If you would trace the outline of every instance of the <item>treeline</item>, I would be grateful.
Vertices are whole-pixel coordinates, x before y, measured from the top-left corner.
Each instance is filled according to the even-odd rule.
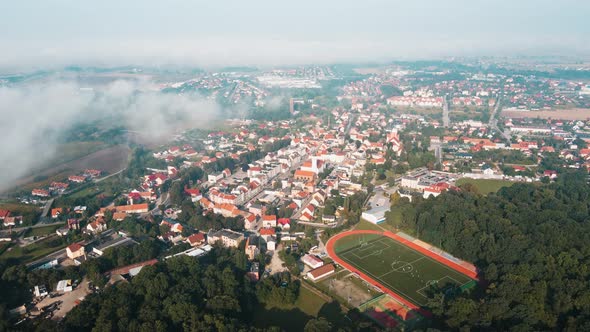
[[[215,250],[227,252],[213,254],[212,258],[218,258],[215,262],[201,263],[194,258],[184,256],[175,258],[154,266],[144,267],[141,273],[128,283],[119,283],[114,286],[106,288],[103,293],[89,296],[78,306],[73,309],[64,320],[62,328],[66,331],[171,331],[182,330],[205,331],[222,330],[231,331],[243,329],[248,330],[248,320],[256,300],[254,288],[245,277],[245,272],[236,266],[234,256],[244,253],[220,249]]]
[[[372,191],[371,189],[369,192],[360,191],[350,196],[342,198],[337,190],[331,193],[333,196],[326,202],[326,206],[330,209],[336,204],[342,203],[343,209],[341,213],[345,220],[345,221],[341,226],[333,228],[326,228],[322,234],[321,237],[324,243],[332,236],[359,223],[365,201]]]
[[[447,193],[435,198],[424,200],[418,197],[412,204],[403,199],[394,205],[387,217],[387,222],[476,265],[483,281],[478,288],[470,293],[453,296],[438,294],[432,298],[429,307],[434,314],[437,327],[442,329],[489,330],[504,331],[509,329],[522,331],[590,329],[590,228],[589,219],[590,192],[585,173],[562,174],[557,182],[548,185],[528,184],[517,184],[485,197],[469,190]]]
[[[289,272],[281,272],[264,279],[257,284],[256,289],[256,293],[259,300],[263,303],[277,307],[294,304],[298,297],[300,285],[300,281],[292,278]]]
[[[147,173],[145,168],[166,169],[167,165],[165,161],[154,157],[152,152],[140,146],[133,150],[132,155],[128,164],[127,169],[123,172],[126,177],[131,179],[135,179],[140,177]]]
[[[293,280],[288,273],[283,273],[264,280],[255,286],[246,276],[246,258],[243,250],[227,249],[215,246],[210,254],[200,259],[184,256],[176,257],[152,266],[147,266],[142,269],[141,273],[128,282],[121,282],[105,288],[101,292],[88,295],[82,303],[72,309],[61,323],[45,320],[39,320],[27,323],[26,329],[44,331],[178,331],[182,330],[199,331],[259,331],[251,325],[256,307],[262,305],[259,301],[271,304],[293,304],[299,295],[299,281]],[[279,327],[265,330],[280,331]]]

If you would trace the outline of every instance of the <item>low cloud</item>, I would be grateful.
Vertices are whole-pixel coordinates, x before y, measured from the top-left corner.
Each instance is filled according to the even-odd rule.
[[[213,121],[220,117],[221,109],[215,102],[194,94],[186,94],[180,95],[155,91],[143,82],[121,80],[89,90],[81,88],[77,83],[69,81],[51,81],[18,86],[0,87],[0,114],[4,124],[2,132],[3,138],[0,143],[0,160],[3,170],[0,174],[0,190],[5,189],[19,178],[40,167],[54,156],[59,147],[60,137],[76,124],[104,119],[112,119],[112,126],[125,126],[128,130],[138,133],[144,139],[158,141],[168,138],[180,128],[193,127],[206,128]]]

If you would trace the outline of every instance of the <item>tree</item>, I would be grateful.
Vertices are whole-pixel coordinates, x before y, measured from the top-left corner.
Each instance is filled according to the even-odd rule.
[[[175,181],[170,187],[169,193],[170,201],[175,205],[181,205],[182,202],[184,197],[184,189],[181,182],[179,181]]]
[[[435,198],[426,200],[417,198],[411,203],[403,203],[395,207],[401,210],[400,228],[462,259],[475,262],[485,283],[472,292],[432,293],[429,305],[436,325],[446,329],[486,329],[501,330],[510,327],[526,330],[559,330],[572,323],[566,317],[572,317],[571,311],[590,303],[586,298],[589,285],[586,279],[590,274],[582,265],[590,261],[590,254],[585,241],[590,238],[590,225],[584,221],[589,219],[590,189],[586,183],[586,175],[582,172],[568,172],[560,175],[556,182],[543,185],[517,183],[494,194],[483,196],[468,190],[446,192]],[[575,314],[576,319],[589,320],[590,316],[580,311]],[[395,213],[388,213],[388,224]]]
[[[305,332],[322,332],[331,331],[332,329],[332,325],[325,318],[321,317],[319,318],[314,318],[308,321],[304,329]]]

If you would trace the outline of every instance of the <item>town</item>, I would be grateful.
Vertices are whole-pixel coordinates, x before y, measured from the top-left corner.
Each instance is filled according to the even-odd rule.
[[[213,99],[221,99],[228,104],[246,103],[257,110],[250,116],[236,116],[211,129],[184,129],[156,148],[133,144],[127,165],[122,170],[110,171],[92,166],[9,193],[0,206],[1,240],[0,258],[20,262],[25,270],[42,276],[30,291],[30,302],[9,308],[16,324],[41,317],[61,320],[85,298],[115,284],[132,280],[145,268],[183,255],[195,259],[206,257],[218,247],[231,248],[245,257],[246,275],[253,284],[286,273],[301,283],[301,289],[325,302],[338,301],[345,311],[360,307],[386,292],[337,262],[326,247],[331,236],[349,229],[399,232],[402,228],[399,203],[432,200],[446,192],[470,192],[487,196],[518,183],[550,184],[569,170],[590,171],[590,86],[588,80],[544,74],[520,73],[520,69],[474,67],[445,61],[431,65],[395,64],[372,69],[340,85],[334,94],[321,86],[342,79],[342,71],[332,66],[284,68],[260,72],[204,73],[188,80],[161,83],[159,88],[168,93],[187,93],[194,89]],[[397,305],[395,320],[361,316],[384,327],[413,326],[420,320],[402,303]],[[279,89],[286,89],[292,94],[281,99],[277,119],[261,117]],[[476,269],[467,262],[461,262],[472,271]],[[432,252],[443,252],[433,243]]]

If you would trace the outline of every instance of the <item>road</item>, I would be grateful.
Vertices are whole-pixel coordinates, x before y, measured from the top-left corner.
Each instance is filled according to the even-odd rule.
[[[55,259],[59,260],[66,257],[66,248],[64,248],[57,251],[47,255],[41,258],[26,264],[28,268],[29,267],[40,265],[43,263],[51,261]]]
[[[294,212],[291,218],[291,219],[298,220],[300,218],[303,211],[307,206],[312,199],[313,198],[312,195],[309,195],[301,205],[301,206],[298,210]]]
[[[94,182],[97,183],[98,183],[111,177],[119,174],[125,170],[127,168],[124,168],[116,172],[106,176],[98,179],[94,179]]]
[[[60,222],[48,223],[39,223],[32,226],[28,226],[24,227],[13,228],[10,230],[8,229],[0,230],[0,233],[3,233],[11,231],[12,232],[19,232],[25,230],[29,228],[36,228],[52,226],[65,224],[65,222],[61,221]]]
[[[29,267],[42,264],[43,263],[48,262],[55,259],[61,260],[62,258],[65,259],[66,255],[66,248],[63,248],[56,251],[36,260],[26,264],[28,268]],[[113,229],[108,229],[99,235],[99,237],[87,241],[76,242],[83,246],[86,246],[104,238],[111,236],[115,233]]]
[[[438,145],[434,146],[435,157],[439,165],[442,165],[442,156],[443,158],[442,148],[440,144],[436,144]]]
[[[54,199],[52,198],[47,201],[45,205],[42,213],[40,217],[40,221],[41,223],[42,219],[46,217],[49,212],[50,209],[54,201]]]
[[[338,226],[338,223],[330,224],[326,224],[313,222],[309,222],[298,220],[297,223],[298,224],[315,227],[324,228],[334,228]]]
[[[161,196],[157,198],[154,209],[153,209],[150,211],[149,212],[153,215],[160,215],[159,208],[161,205],[168,206],[169,202],[169,196],[168,192],[166,192],[159,195]],[[164,198],[163,200],[161,199]]]
[[[309,203],[313,198],[313,196],[311,195],[309,195],[299,209],[295,211],[294,212],[291,218],[292,219],[299,221],[298,219],[300,218],[303,211],[308,205]],[[336,171],[337,167],[333,167],[333,168],[329,176],[334,175],[334,174]]]
[[[444,97],[443,108],[443,126],[447,129],[450,125],[449,108],[449,104],[447,96]]]
[[[350,117],[345,130],[344,133],[345,135],[349,134],[350,131],[353,123],[356,122],[357,117],[351,115],[351,117]]]
[[[274,177],[269,179],[268,182],[263,185],[260,192],[250,199],[241,204],[241,206],[247,206],[250,202],[254,202],[264,195],[264,190],[272,188],[272,183],[275,179],[278,181],[291,177],[291,172],[299,168],[300,165],[306,160],[308,156],[302,156],[301,161],[292,165],[288,171],[280,173]]]
[[[511,143],[511,139],[510,135],[506,132],[501,131],[499,127],[497,125],[498,122],[497,117],[499,116],[501,105],[501,96],[498,96],[498,98],[495,106],[490,116],[490,119],[488,125],[490,129],[499,132],[502,136],[507,142],[509,144]]]

